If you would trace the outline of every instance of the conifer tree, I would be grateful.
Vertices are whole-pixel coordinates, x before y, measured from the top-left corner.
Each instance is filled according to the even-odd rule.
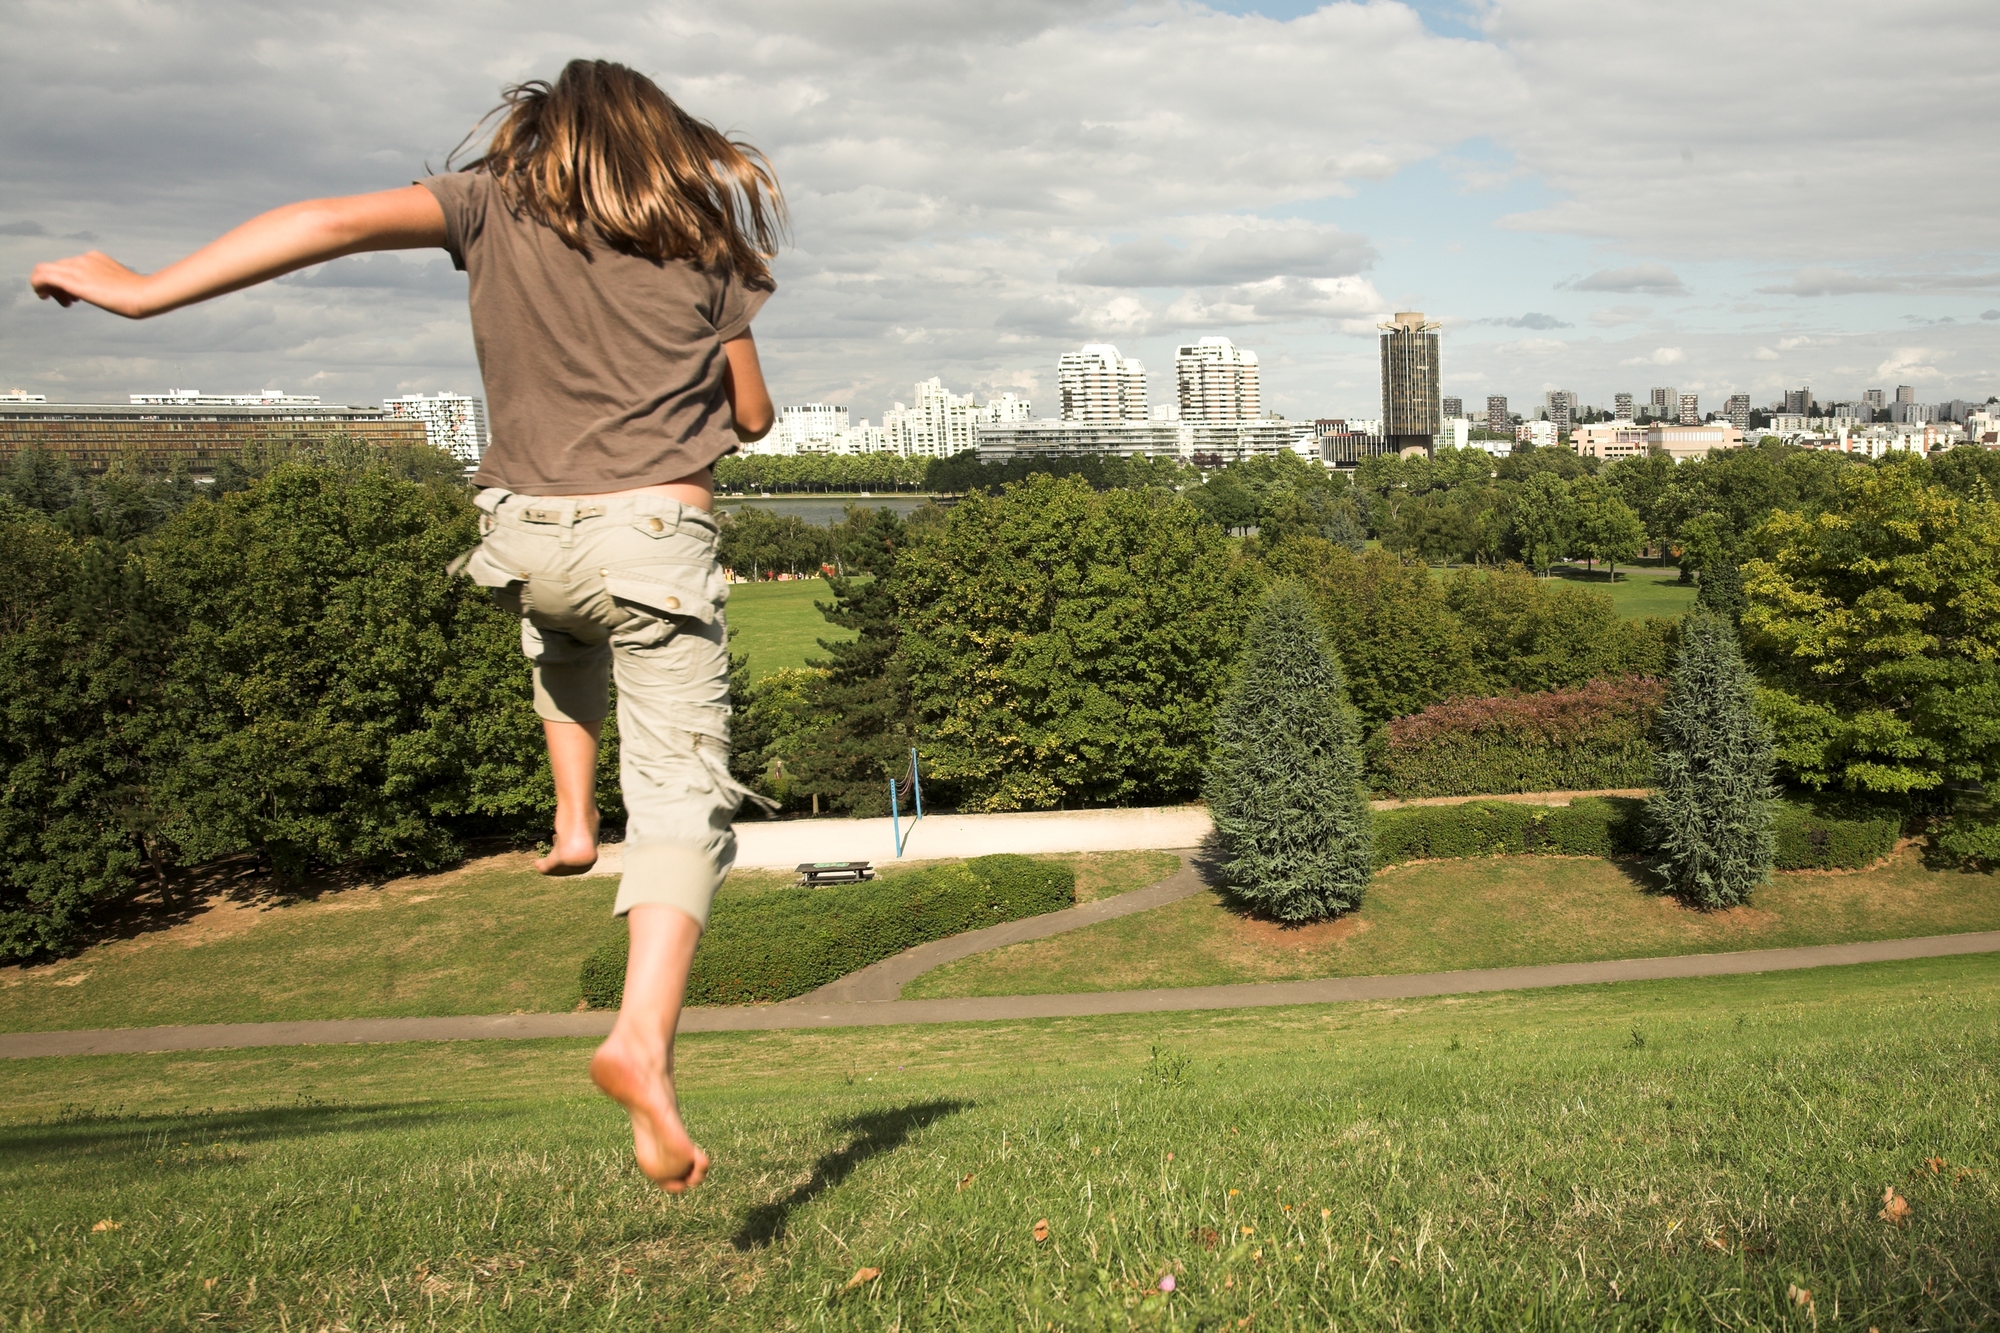
[[[1656,865],[1672,892],[1703,908],[1724,908],[1745,902],[1754,888],[1768,879],[1775,852],[1772,812],[1774,754],[1769,729],[1755,708],[1753,679],[1743,661],[1736,636],[1726,618],[1699,606],[1683,622],[1679,658],[1658,724],[1660,742],[1655,791],[1646,805],[1647,836]]]
[[[1309,922],[1357,908],[1372,873],[1372,826],[1361,779],[1359,719],[1348,703],[1342,672],[1309,597],[1297,584],[1281,583],[1268,595],[1251,629],[1238,680],[1220,710],[1205,791],[1216,828],[1225,880],[1235,897],[1284,922]]]

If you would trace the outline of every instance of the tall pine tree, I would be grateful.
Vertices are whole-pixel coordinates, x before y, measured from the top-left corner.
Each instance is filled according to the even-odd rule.
[[[1271,591],[1251,629],[1239,680],[1221,708],[1204,791],[1216,826],[1225,880],[1234,897],[1282,921],[1300,923],[1329,918],[1359,906],[1372,873],[1372,823],[1361,781],[1359,720],[1347,701],[1343,675],[1309,597],[1297,584],[1281,583]]]
[[[1769,729],[1755,709],[1753,679],[1743,661],[1735,633],[1726,617],[1699,606],[1683,621],[1679,658],[1659,721],[1658,779],[1646,809],[1648,840],[1657,867],[1673,893],[1703,908],[1724,908],[1745,902],[1754,888],[1768,879],[1775,853],[1772,813],[1774,755]]]

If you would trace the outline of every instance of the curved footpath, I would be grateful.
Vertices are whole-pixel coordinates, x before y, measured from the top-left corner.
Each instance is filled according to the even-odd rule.
[[[776,1005],[691,1009],[683,1013],[682,1032],[748,1031],[1008,1020],[1352,1002],[1631,981],[1741,974],[2000,951],[2000,930],[1953,935],[1783,949],[1450,972],[1188,988],[960,999],[813,1002],[813,996]],[[598,1012],[431,1018],[394,1018],[207,1025],[0,1035],[0,1059],[322,1044],[601,1036],[609,1032],[615,1014]]]

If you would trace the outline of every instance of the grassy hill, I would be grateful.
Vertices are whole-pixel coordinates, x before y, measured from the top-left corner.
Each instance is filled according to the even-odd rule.
[[[684,1200],[651,1191],[631,1167],[624,1116],[583,1083],[587,1042],[465,1043],[13,1061],[0,1094],[0,1304],[21,1327],[885,1329],[952,1328],[1966,1328],[1991,1324],[2000,1283],[2000,958],[1966,957],[1905,964],[1372,1005],[998,1024],[697,1036],[682,1042],[680,1066],[690,1127],[717,1159],[708,1184]]]

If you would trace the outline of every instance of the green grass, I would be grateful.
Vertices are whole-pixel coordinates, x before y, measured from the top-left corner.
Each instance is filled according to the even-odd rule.
[[[51,966],[0,968],[0,1032],[343,1017],[567,1011],[579,1002],[579,970],[584,957],[618,930],[609,914],[618,882],[609,878],[546,879],[529,871],[525,854],[483,860],[457,871],[323,893],[313,901],[224,901],[186,924],[100,945]],[[1076,869],[1080,900],[1144,886],[1172,873],[1178,859],[1161,853],[1091,853],[1055,857]],[[771,892],[793,884],[790,872],[739,870],[726,881],[722,895]],[[907,865],[883,868],[888,877],[910,872]]]
[[[1618,582],[1610,582],[1606,571],[1601,568],[1593,573],[1584,569],[1558,570],[1554,577],[1570,579],[1592,590],[1608,594],[1617,612],[1626,618],[1641,618],[1649,616],[1678,617],[1693,605],[1696,587],[1677,583],[1678,570],[1660,574],[1649,572],[1642,573],[1620,568]]]
[[[1519,856],[1415,864],[1378,874],[1360,910],[1334,922],[1292,929],[1245,916],[1214,892],[1078,931],[975,955],[922,976],[904,988],[905,998],[1074,992],[1227,984],[1336,976],[1394,974],[1771,948],[2000,929],[2000,876],[1927,870],[1913,848],[1875,869],[1852,873],[1781,873],[1754,894],[1750,905],[1722,912],[1695,912],[1652,890],[1631,865],[1594,858]]]
[[[1678,585],[1678,570],[1661,571],[1620,566],[1617,583],[1610,581],[1606,570],[1601,567],[1593,572],[1579,566],[1574,568],[1559,565],[1554,567],[1552,578],[1577,583],[1609,596],[1618,615],[1629,618],[1643,618],[1649,616],[1678,617],[1692,606],[1696,590],[1693,586]],[[1435,577],[1445,577],[1450,571],[1434,566],[1432,572]]]
[[[832,601],[831,588],[825,579],[735,584],[731,587],[726,614],[731,633],[731,653],[747,656],[753,682],[777,670],[802,667],[811,659],[824,657],[817,640],[845,641],[855,636],[853,631],[828,623],[816,608],[815,601]]]
[[[21,1329],[676,1329],[1569,1328],[1894,1329],[1993,1326],[2000,1296],[2000,958],[1970,957],[1809,972],[1382,1004],[924,1028],[700,1036],[683,1041],[680,1063],[689,1125],[717,1159],[709,1184],[682,1201],[648,1190],[630,1164],[623,1116],[584,1088],[585,1042],[482,1043],[297,1049],[12,1062],[0,1091],[0,1310]],[[1886,1187],[1911,1207],[1904,1226],[1880,1219]]]

